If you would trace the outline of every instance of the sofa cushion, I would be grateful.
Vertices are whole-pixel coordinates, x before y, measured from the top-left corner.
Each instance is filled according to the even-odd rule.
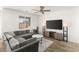
[[[14,31],[15,35],[20,35],[20,31]]]
[[[7,32],[7,34],[14,36],[15,36],[15,33],[13,32]]]
[[[30,34],[26,34],[20,35],[15,36],[16,40],[18,38],[26,38],[24,39],[32,38],[32,34],[28,33]]]
[[[30,33],[30,30],[24,30],[20,31],[14,31],[15,35],[21,35]]]
[[[32,34],[26,34],[22,36],[22,37],[26,39],[31,38],[32,38]]]
[[[26,33],[30,33],[30,30],[26,30]]]
[[[6,39],[9,40],[14,36],[11,35],[7,33],[9,32],[5,32],[4,34]]]
[[[6,35],[8,39],[14,36],[8,34]]]

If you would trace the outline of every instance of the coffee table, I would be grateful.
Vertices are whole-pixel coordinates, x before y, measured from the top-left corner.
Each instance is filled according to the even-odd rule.
[[[41,39],[41,43],[42,45],[42,41],[43,35],[42,34],[35,34],[31,36],[34,38]]]

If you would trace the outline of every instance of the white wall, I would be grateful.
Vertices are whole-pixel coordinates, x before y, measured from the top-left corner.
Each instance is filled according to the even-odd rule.
[[[79,35],[78,37],[79,31],[79,7],[72,7],[74,8],[70,8],[63,10],[56,11],[54,12],[48,13],[44,15],[41,15],[40,17],[36,15],[31,14],[18,11],[14,10],[7,9],[3,9],[3,13],[2,26],[2,31],[5,32],[10,31],[14,31],[19,30],[19,25],[18,27],[19,23],[19,19],[18,16],[26,16],[31,17],[31,24],[30,28],[32,29],[36,27],[37,26],[39,26],[40,30],[39,28],[40,33],[42,33],[42,26],[44,26],[47,19],[48,20],[62,19],[64,20],[62,21],[68,22],[72,25],[69,27],[69,36],[68,34],[69,38],[69,41],[74,42],[75,42],[79,43]],[[53,31],[61,32],[63,31],[59,31],[55,30]]]
[[[19,20],[20,22],[19,16],[26,16],[31,18],[31,25],[28,29],[32,28],[30,29],[32,29],[36,27],[37,25],[37,21],[39,18],[38,19],[39,16],[27,13],[19,11],[8,9],[3,9],[3,14],[2,27],[2,31],[5,32],[10,31],[14,31],[19,30]]]
[[[55,12],[52,12],[44,15],[42,15],[42,17],[40,16],[41,18],[40,19],[39,27],[40,27],[40,33],[42,31],[42,26],[46,22],[46,20],[56,20],[56,19],[63,19],[64,22],[69,22],[70,23],[70,26],[69,26],[69,35],[68,36],[69,36],[69,41],[71,41],[71,42],[76,42],[79,43],[79,36],[78,35],[79,35],[79,7],[73,7],[73,8],[69,8],[64,10],[64,9],[63,10],[55,11]],[[57,31],[57,30],[54,30],[54,31],[57,31],[57,32],[62,32],[62,31]],[[53,30],[52,31],[53,31]]]

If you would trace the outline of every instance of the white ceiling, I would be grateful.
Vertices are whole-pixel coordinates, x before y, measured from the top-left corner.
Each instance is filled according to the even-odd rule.
[[[5,8],[12,9],[20,11],[27,12],[38,15],[40,15],[40,13],[34,13],[35,11],[31,9],[35,9],[39,10],[39,6],[4,6],[6,7],[2,7]],[[70,7],[70,9],[74,7],[75,6],[45,6],[45,9],[50,9],[51,11],[52,12],[61,10],[65,9],[69,9]],[[47,11],[47,13],[48,13],[48,12]]]

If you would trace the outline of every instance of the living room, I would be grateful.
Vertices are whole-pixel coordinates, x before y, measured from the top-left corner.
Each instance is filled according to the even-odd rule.
[[[66,52],[64,51],[68,52],[73,51],[71,52],[78,51],[79,51],[79,39],[78,32],[79,34],[78,29],[79,31],[78,24],[79,26],[78,20],[79,22],[78,18],[79,20],[78,14],[79,16],[79,7],[74,6],[5,6],[7,7],[3,7],[2,11],[1,9],[2,17],[2,33],[7,32],[19,31],[30,30],[30,31],[32,34],[32,36],[38,34],[38,33],[44,37],[42,38],[43,43],[42,41],[42,44],[40,42],[39,42],[40,44],[39,43],[40,47],[40,51],[37,52],[55,52],[53,51],[58,52],[56,51],[60,52],[63,51],[61,52]],[[46,22],[51,20],[55,21],[58,20],[62,20],[62,28],[61,30],[57,29],[47,29],[46,26]],[[54,35],[54,31],[56,34],[57,32],[59,37],[56,39],[61,39],[59,40],[54,39],[54,37],[52,38],[44,36],[45,35],[49,36],[47,34],[49,34],[49,32],[53,32]],[[63,27],[67,27],[68,28],[67,31],[67,35],[65,40],[63,42],[63,35],[64,37],[63,32]],[[24,25],[22,25],[21,23],[27,19],[28,21],[29,19],[28,24],[29,24],[26,28],[26,24]],[[38,11],[42,9],[42,7],[44,7],[45,10],[49,10],[49,12],[44,12],[44,13],[40,11]],[[48,40],[46,41],[44,41],[43,40],[44,39]],[[33,32],[35,33],[37,34],[33,34]],[[56,45],[59,44],[60,46]],[[64,48],[62,47],[61,46],[64,46]],[[21,26],[19,25],[21,24]],[[44,33],[46,32],[46,34]],[[66,40],[67,38],[67,42]],[[42,47],[41,44],[42,45],[43,45]],[[43,49],[44,47],[44,51]],[[44,29],[46,30],[43,30]],[[48,43],[45,43],[46,42]],[[57,43],[54,43],[55,42]],[[49,44],[50,43],[52,44]],[[56,46],[53,46],[54,45]],[[54,48],[51,48],[52,47]],[[54,50],[55,49],[57,50]],[[70,50],[67,50],[68,49]]]

